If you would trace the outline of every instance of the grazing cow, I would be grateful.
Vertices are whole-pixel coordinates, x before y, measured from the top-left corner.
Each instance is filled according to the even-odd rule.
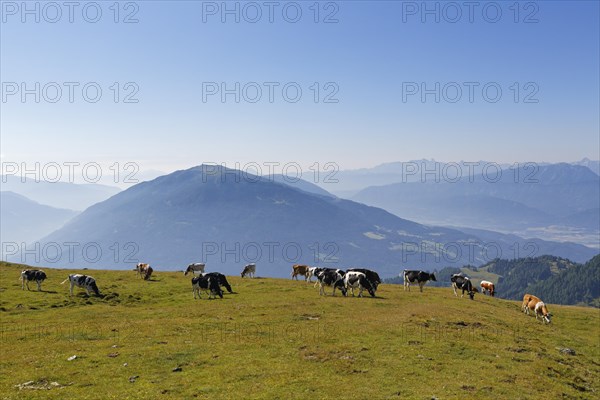
[[[140,277],[146,279],[145,277],[147,269],[150,268],[150,264],[144,263],[138,263],[136,266],[136,271]]]
[[[20,279],[22,283],[22,290],[24,290],[26,285],[28,291],[30,289],[28,285],[29,281],[34,281],[37,283],[38,291],[41,291],[41,283],[46,279],[46,275],[43,271],[39,270],[23,270],[21,274]]]
[[[292,266],[293,271],[291,275],[292,279],[298,279],[298,276],[304,276],[305,278],[305,282],[308,278],[308,275],[310,267],[306,265],[299,265],[297,264]]]
[[[186,277],[188,273],[191,273],[195,275],[199,275],[205,272],[205,263],[191,263],[193,264],[189,264],[184,274]]]
[[[328,269],[324,269],[317,274],[318,281],[320,288],[320,295],[325,295],[324,287],[329,286],[333,287],[332,295],[335,296],[335,289],[339,288],[343,295],[346,297],[347,293],[344,282],[344,275],[343,271],[339,270]]]
[[[377,272],[368,269],[360,268],[351,268],[346,271],[348,272],[352,271],[356,272],[360,272],[366,275],[366,278],[370,281],[373,286],[375,291],[377,290],[378,286],[382,282]]]
[[[70,282],[70,295],[73,296],[73,290],[74,286],[81,287],[85,289],[88,296],[90,296],[90,290],[94,292],[97,296],[101,296],[95,280],[93,277],[80,274],[70,274],[66,280],[61,283],[62,285],[68,281]]]
[[[475,291],[471,281],[469,278],[460,274],[453,274],[451,278],[452,286],[455,296],[457,296],[457,288],[462,290],[461,298],[463,297],[466,290],[471,300],[474,300]]]
[[[243,278],[246,276],[253,278],[255,277],[256,265],[257,264],[252,263],[251,264],[247,264],[244,268],[241,274],[242,279]]]
[[[416,283],[419,285],[421,293],[423,290],[423,286],[429,281],[436,281],[435,275],[432,273],[428,273],[423,271],[411,270],[404,270],[403,274],[404,276],[404,289],[410,291],[410,285]]]
[[[495,286],[492,282],[483,280],[480,284],[482,294],[488,294],[493,297],[495,296]]]
[[[223,298],[223,291],[221,290],[218,277],[214,276],[208,276],[208,274],[192,278],[192,289],[195,300],[197,298],[196,293],[200,299],[201,298],[200,291],[201,290],[208,292],[208,298],[216,298],[217,294],[220,298]]]
[[[225,276],[221,273],[217,272],[212,272],[204,274],[203,275],[203,276],[214,277],[217,281],[220,286],[224,286],[227,290],[229,293],[233,293],[233,291]]]
[[[375,296],[376,286],[370,281],[364,273],[356,271],[348,271],[344,276],[344,285],[346,289],[350,288],[351,290],[352,296],[354,296],[354,288],[359,288],[358,297],[362,297],[362,293],[365,288],[373,298]]]
[[[550,319],[551,315],[548,311],[546,306],[544,302],[539,298],[533,295],[525,294],[523,298],[522,308],[525,313],[529,315],[529,310],[534,310],[536,318],[541,317],[543,323],[550,323],[551,321]]]

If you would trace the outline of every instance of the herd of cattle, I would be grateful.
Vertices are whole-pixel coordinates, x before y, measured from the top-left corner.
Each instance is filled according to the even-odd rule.
[[[315,288],[318,284],[320,295],[325,295],[325,287],[332,288],[333,297],[337,288],[345,296],[350,292],[354,297],[354,290],[358,288],[358,297],[362,297],[363,291],[367,291],[371,297],[375,297],[378,287],[382,282],[377,272],[362,268],[351,268],[345,271],[340,269],[313,267],[306,265],[293,265],[291,277],[296,280],[303,276],[306,282],[312,282],[312,278],[316,277]],[[191,281],[194,299],[201,298],[201,290],[208,294],[209,299],[218,297],[223,298],[222,286],[231,294],[233,291],[225,275],[218,272],[205,273],[205,263],[191,263],[184,272],[186,276],[190,273],[194,275]],[[454,295],[458,296],[457,289],[462,291],[461,298],[466,292],[472,301],[475,294],[480,291],[493,297],[495,293],[495,285],[491,282],[484,280],[480,282],[480,290],[475,287],[470,279],[461,273],[452,275],[450,279]],[[543,301],[534,295],[525,294],[522,305],[522,311],[528,315],[532,310],[537,318],[541,318],[542,322],[549,323],[551,315]],[[84,289],[89,296],[91,292],[100,297],[100,291],[93,277],[80,274],[71,274],[62,284],[69,282],[70,286],[69,293],[73,296],[73,288],[77,286]],[[410,291],[411,285],[416,284],[423,292],[423,286],[429,281],[436,281],[435,274],[417,270],[403,270],[404,290]],[[44,271],[38,270],[23,270],[21,274],[22,289],[29,288],[29,282],[35,282],[40,292],[42,283],[47,277]],[[152,277],[153,270],[148,263],[137,263],[135,270],[139,277],[148,281]],[[245,266],[240,276],[255,278],[256,265],[252,263]]]

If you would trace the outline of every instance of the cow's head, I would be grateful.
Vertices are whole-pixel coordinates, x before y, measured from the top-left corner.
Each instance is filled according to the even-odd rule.
[[[472,290],[468,292],[469,296],[471,300],[474,300],[475,291]]]
[[[551,320],[552,314],[548,312],[547,308],[545,305],[542,307],[542,311],[543,315],[542,318],[545,323],[551,323]]]
[[[97,297],[101,295],[97,285],[95,281],[94,281],[90,283],[90,287]]]
[[[436,279],[434,273],[431,273],[430,276],[430,280],[432,281],[436,281]]]

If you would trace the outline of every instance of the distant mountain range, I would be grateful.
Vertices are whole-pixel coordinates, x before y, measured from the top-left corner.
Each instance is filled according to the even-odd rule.
[[[257,262],[259,275],[280,277],[289,276],[291,263],[302,263],[340,267],[361,266],[375,268],[384,276],[395,275],[404,268],[439,268],[446,265],[462,265],[466,263],[482,263],[502,254],[513,254],[517,251],[550,253],[585,261],[595,254],[594,250],[577,244],[536,241],[537,247],[530,241],[515,236],[487,233],[490,240],[454,229],[427,226],[397,217],[381,209],[319,193],[311,193],[312,186],[302,184],[302,190],[264,177],[236,180],[231,175],[240,172],[221,168],[216,175],[213,167],[198,166],[141,183],[89,208],[55,232],[43,239],[42,243],[78,242],[80,248],[76,251],[72,263],[65,252],[53,265],[74,268],[130,268],[136,261],[148,262],[158,269],[177,270],[194,261],[205,261],[210,269],[232,274],[239,273],[244,262]],[[82,249],[87,246],[87,250],[101,250],[101,254],[83,254]],[[15,259],[20,262],[31,263],[28,259]]]
[[[2,191],[0,194],[0,235],[2,243],[14,242],[19,245],[23,242],[30,243],[53,232],[77,214],[77,212],[72,210],[56,208],[40,204],[16,193]]]
[[[536,170],[525,168],[503,170],[500,178],[495,181],[495,174],[490,177],[483,175],[475,176],[474,179],[464,178],[456,182],[421,182],[399,183],[380,186],[373,186],[360,191],[351,199],[367,204],[383,208],[401,217],[429,224],[476,228],[508,232],[523,232],[533,228],[539,229],[558,225],[584,229],[590,237],[590,242],[600,245],[600,177],[586,167],[563,163],[543,166],[539,166]]]
[[[457,178],[469,179],[470,176],[474,178],[483,176],[484,174],[493,176],[496,169],[505,170],[504,177],[514,177],[514,170],[526,168],[525,175],[520,178],[536,175],[535,169],[556,164],[548,163],[522,162],[513,164],[507,163],[497,163],[483,160],[475,161],[443,162],[434,160],[421,159],[386,163],[370,168],[365,168],[353,170],[341,170],[332,175],[328,183],[319,183],[320,186],[332,193],[341,197],[350,198],[362,190],[374,186],[381,186],[399,183],[428,182],[442,182],[453,181]],[[600,161],[595,161],[585,158],[579,161],[565,164],[586,167],[596,174],[600,176]]]
[[[97,184],[79,184],[64,182],[50,182],[39,180],[25,179],[11,175],[0,175],[0,186],[2,191],[8,191],[19,194],[39,203],[53,207],[58,208],[80,211],[96,203],[107,199],[122,190],[116,187]]]

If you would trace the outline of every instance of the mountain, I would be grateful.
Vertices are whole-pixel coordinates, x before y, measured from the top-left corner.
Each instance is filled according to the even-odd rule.
[[[543,301],[550,303],[580,305],[591,305],[596,307],[600,307],[600,254],[583,264],[579,264],[571,267],[559,274],[553,276],[546,280],[536,282],[526,289],[532,293],[538,293],[543,294]]]
[[[498,168],[505,171],[504,177],[514,177],[515,170],[525,170],[525,178],[535,175],[539,168],[551,166],[556,164],[544,162],[498,163],[482,160],[474,161],[443,162],[430,159],[415,160],[386,163],[369,168],[336,171],[331,177],[334,182],[330,183],[322,182],[318,184],[332,193],[342,197],[350,198],[362,190],[372,186],[383,186],[397,183],[454,182],[461,179],[467,180],[487,174],[492,175]],[[590,170],[596,175],[600,175],[600,161],[585,159],[563,165],[581,166]]]
[[[600,175],[600,161],[596,160],[591,160],[587,158],[585,158],[581,160],[570,164],[583,166],[588,168],[595,173],[595,174]]]
[[[268,180],[271,180],[278,183],[285,184],[304,191],[310,193],[328,197],[336,197],[324,189],[313,183],[303,179],[299,179],[282,174],[274,174],[264,177]]]
[[[3,245],[10,242],[19,243],[23,242],[30,243],[47,235],[62,226],[66,222],[78,214],[76,211],[56,208],[40,204],[16,193],[2,191],[0,194],[0,234]]]
[[[52,207],[66,209],[81,211],[98,202],[105,200],[121,190],[116,187],[97,184],[79,184],[64,182],[49,182],[40,180],[26,179],[11,175],[0,175],[2,191],[10,191],[21,195],[38,202]]]
[[[369,205],[383,208],[399,216],[424,223],[440,225],[467,226],[475,228],[513,232],[555,225],[563,225],[588,229],[591,236],[598,237],[600,228],[586,217],[592,217],[600,202],[600,177],[585,167],[563,163],[537,167],[502,170],[497,180],[495,173],[477,176],[473,179],[463,178],[456,182],[442,181],[438,183],[429,181],[425,182],[400,183],[366,188],[351,198]]]
[[[497,282],[498,290],[497,297],[508,299],[517,300],[521,299],[525,293],[532,292],[531,286],[537,283],[559,275],[576,265],[576,263],[564,258],[552,256],[542,256],[538,257],[528,257],[509,260],[505,259],[496,259],[478,268],[478,270],[483,270],[500,276]],[[544,294],[540,292],[532,293],[544,299]]]
[[[89,208],[62,228],[45,238],[44,242],[78,242],[80,246],[72,263],[65,253],[55,265],[70,267],[116,268],[129,267],[137,261],[148,262],[160,269],[180,269],[192,261],[203,261],[214,268],[229,273],[239,273],[244,262],[257,262],[260,276],[288,276],[290,264],[297,263],[343,267],[359,265],[375,268],[384,276],[395,275],[404,268],[412,266],[429,269],[449,264],[456,265],[472,262],[482,263],[488,260],[483,251],[489,252],[489,245],[475,236],[453,229],[426,226],[397,217],[383,210],[347,200],[313,194],[265,178],[239,179],[232,178],[238,171],[222,168],[219,172],[201,166],[160,177],[149,182],[143,182]],[[500,242],[493,245],[501,252],[509,253],[514,243]],[[80,254],[85,246],[98,251],[91,255]],[[580,246],[580,251],[589,252],[588,248]]]

